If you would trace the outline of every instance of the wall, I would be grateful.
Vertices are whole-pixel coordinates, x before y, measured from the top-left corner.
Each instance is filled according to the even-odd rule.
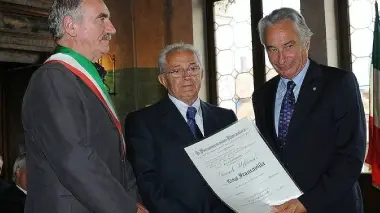
[[[206,45],[207,40],[205,40],[206,36],[205,29],[206,28],[205,23],[205,1],[203,0],[192,0],[193,24],[193,36],[194,44],[199,50],[203,57],[202,58],[202,62],[205,68],[207,63],[206,58],[207,58]],[[208,100],[207,93],[209,86],[207,83],[208,82],[207,77],[207,72],[210,72],[210,70],[205,70],[206,73],[202,81],[201,89],[199,95],[201,99],[206,101]]]
[[[339,66],[338,61],[338,51],[337,28],[335,10],[335,6],[334,1],[329,0],[324,2],[325,15],[326,35],[327,58],[327,65],[337,67]]]
[[[332,66],[338,66],[337,46],[336,23],[335,18],[335,14],[334,1],[330,0],[317,1],[311,0],[301,0],[301,12],[305,19],[309,27],[313,31],[314,35],[312,36],[309,54],[310,58],[314,60],[319,63]]]
[[[111,19],[117,31],[111,42],[110,55],[115,55],[115,69],[116,95],[112,96],[114,102],[123,124],[127,113],[154,103],[167,95],[166,91],[159,83],[157,79],[157,60],[160,50],[169,44],[177,42],[193,43],[194,39],[193,30],[193,2],[190,0],[127,0],[123,1],[117,0],[105,0],[106,3],[111,13]],[[112,71],[112,65],[110,57],[104,56],[101,62],[108,71]],[[108,72],[106,79],[107,84],[111,87],[111,93],[113,82],[113,72]],[[197,44],[201,38],[197,35]]]

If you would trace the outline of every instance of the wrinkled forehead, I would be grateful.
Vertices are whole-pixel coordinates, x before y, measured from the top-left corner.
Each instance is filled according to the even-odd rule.
[[[193,52],[189,50],[177,50],[179,51],[174,51],[169,53],[167,56],[167,64],[170,65],[174,66],[182,64],[190,64],[197,63],[198,65],[199,61],[197,55]]]
[[[298,41],[299,39],[299,34],[295,25],[292,21],[286,19],[270,25],[265,28],[265,41],[266,45],[271,45],[271,43],[279,43],[284,44],[290,41],[294,40]]]

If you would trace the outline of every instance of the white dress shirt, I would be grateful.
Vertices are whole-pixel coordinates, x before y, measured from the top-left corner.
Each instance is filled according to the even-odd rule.
[[[280,81],[279,81],[276,94],[275,107],[275,118],[274,116],[276,134],[278,135],[278,129],[279,119],[282,102],[282,101],[287,90],[287,84],[290,79],[286,79],[281,77]],[[308,58],[307,61],[305,65],[298,75],[291,79],[296,85],[293,89],[293,91],[295,98],[295,102],[297,102],[298,97],[303,81],[308,69],[310,64],[310,60]]]
[[[202,112],[200,104],[200,100],[199,97],[197,99],[191,106],[195,107],[197,111],[195,117],[195,121],[203,135],[204,135],[203,121]],[[186,115],[189,105],[179,100],[173,96],[169,94],[168,95],[170,99],[175,105],[187,123],[187,119]]]
[[[27,195],[27,191],[22,188],[16,184],[16,185],[18,188],[19,189],[23,192],[26,194],[24,195]]]

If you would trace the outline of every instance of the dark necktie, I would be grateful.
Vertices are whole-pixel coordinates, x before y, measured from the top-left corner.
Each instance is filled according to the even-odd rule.
[[[287,140],[288,129],[291,118],[294,110],[295,102],[295,97],[293,92],[293,88],[297,85],[292,81],[287,82],[287,90],[284,96],[282,103],[279,117],[278,130],[278,141],[281,149],[282,149],[286,146]]]
[[[101,64],[95,62],[95,63],[92,64],[94,65],[102,80],[103,82],[105,79],[105,75],[106,77],[107,72],[104,67],[100,65]]]
[[[196,139],[201,140],[199,139],[203,139],[203,136],[199,128],[196,123],[195,118],[195,114],[196,116],[197,111],[195,107],[188,107],[186,115],[187,119],[187,123],[189,126],[192,132]]]

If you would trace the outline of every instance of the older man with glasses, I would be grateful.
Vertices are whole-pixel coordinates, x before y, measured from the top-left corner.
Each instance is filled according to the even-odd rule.
[[[137,178],[137,183],[142,200],[149,212],[156,213],[201,213],[223,213],[232,212],[225,204],[220,201],[203,179],[184,151],[185,147],[213,134],[229,125],[237,120],[233,111],[217,107],[200,100],[198,95],[204,73],[200,54],[194,46],[180,43],[167,46],[161,53],[159,57],[159,68],[158,81],[168,90],[168,96],[155,104],[151,106],[129,114],[126,119],[125,127],[127,148],[127,155],[131,163]]]

